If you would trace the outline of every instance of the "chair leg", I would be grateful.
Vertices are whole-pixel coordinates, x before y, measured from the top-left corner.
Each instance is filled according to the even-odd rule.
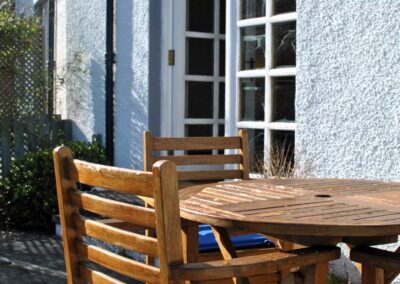
[[[198,235],[199,233],[198,228],[198,224],[195,223],[191,223],[187,222],[182,228],[182,238],[183,254],[184,262],[187,263],[194,263],[199,262],[199,242]],[[185,281],[185,284],[197,284],[200,282],[194,281]]]
[[[328,278],[328,263],[319,263],[317,264],[304,267],[303,267],[295,274],[299,275],[300,273],[301,277],[297,277],[295,283],[312,284],[327,284]],[[299,281],[299,278],[301,278],[301,281]]]
[[[373,266],[362,264],[362,284],[384,284],[384,269],[375,267]]]
[[[183,255],[185,263],[194,263],[199,262],[199,251],[198,224],[194,223],[186,223],[182,228],[182,237],[183,251]]]
[[[275,243],[278,247],[280,247],[282,251],[294,250],[294,243],[292,242],[282,240],[278,239],[277,239]],[[283,269],[280,271],[281,277],[282,279],[286,279],[289,275],[290,274],[290,270],[288,267],[287,269]]]
[[[211,226],[213,232],[216,240],[220,249],[224,259],[227,260],[235,258],[238,258],[236,250],[231,241],[229,234],[225,228]],[[248,278],[244,277],[242,278],[233,278],[233,283],[236,284],[250,284]]]

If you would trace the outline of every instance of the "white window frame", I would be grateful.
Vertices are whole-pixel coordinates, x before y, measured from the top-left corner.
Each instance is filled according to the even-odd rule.
[[[241,6],[241,0],[227,0],[227,6],[226,53],[227,57],[226,62],[226,135],[232,135],[240,128],[260,130],[264,130],[264,160],[268,162],[268,154],[270,151],[272,140],[271,132],[275,130],[282,131],[296,131],[296,122],[277,122],[272,120],[273,78],[278,77],[283,77],[296,76],[296,67],[287,67],[273,68],[272,64],[273,50],[272,44],[273,28],[273,24],[292,22],[297,22],[297,12],[290,12],[277,15],[273,15],[273,0],[266,0],[266,16],[262,17],[240,20]],[[240,113],[240,90],[239,81],[243,78],[265,78],[265,116],[264,121],[239,121]],[[265,48],[265,68],[254,70],[240,70],[240,39],[241,27],[265,26],[265,37],[266,41]]]

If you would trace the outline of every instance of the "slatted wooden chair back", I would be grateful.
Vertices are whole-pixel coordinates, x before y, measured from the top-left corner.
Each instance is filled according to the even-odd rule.
[[[150,283],[168,283],[170,273],[169,264],[181,264],[183,260],[182,252],[181,229],[175,165],[171,162],[161,161],[154,165],[151,172],[136,171],[95,164],[73,159],[71,151],[68,147],[58,147],[53,152],[63,241],[68,283],[123,283],[110,276],[109,270],[126,277]],[[154,209],[112,200],[78,190],[78,183],[106,189],[125,194],[154,198]],[[86,219],[87,211],[106,219],[111,218],[123,221],[144,229],[155,229],[158,234],[155,238],[111,226],[100,219]],[[160,266],[154,267],[114,253],[104,248],[104,243],[152,257],[158,257]]]
[[[336,248],[308,248],[290,252],[277,252],[228,260],[188,264],[183,264],[183,256],[176,168],[171,161],[157,161],[150,172],[129,170],[95,164],[73,159],[71,151],[68,147],[58,147],[53,153],[63,241],[68,283],[120,284],[131,278],[148,283],[184,283],[185,280],[196,281],[226,279],[230,278],[268,276],[272,272],[276,283],[282,279],[275,277],[276,271],[291,267],[310,266],[312,281],[306,283],[326,283],[327,261],[340,257],[340,250]],[[121,193],[154,199],[154,209],[113,200],[78,190],[78,183],[106,189]],[[110,245],[153,257],[159,257],[159,267],[143,263],[128,257],[117,254],[108,249]],[[139,233],[112,226],[107,222],[110,218],[128,223],[140,228],[156,230],[156,237],[145,236]],[[105,219],[88,218],[94,214]],[[248,280],[243,278],[244,284]]]
[[[206,181],[220,181],[226,179],[249,179],[249,163],[248,140],[248,135],[246,131],[241,129],[237,136],[227,137],[178,137],[180,138],[153,137],[151,132],[144,132],[144,158],[145,170],[150,171],[154,162],[161,160],[169,160],[174,162],[178,167],[178,179],[180,183],[188,181],[192,182],[199,181],[204,183]],[[229,169],[222,167],[228,165],[236,165],[236,169]],[[223,152],[226,150],[236,150],[234,154],[227,154]],[[220,169],[215,169],[216,164],[220,166]]]

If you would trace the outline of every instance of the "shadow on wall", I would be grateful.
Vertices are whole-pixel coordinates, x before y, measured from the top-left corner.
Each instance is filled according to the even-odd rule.
[[[19,15],[28,16],[32,16],[33,14],[34,1],[32,0],[17,0],[16,3],[16,13]],[[37,2],[36,0],[35,2]]]
[[[85,134],[76,122],[75,120],[71,120],[72,126],[72,139],[74,140],[91,141],[89,138],[85,138],[86,136]]]
[[[65,63],[62,81],[66,89],[67,98],[66,105],[66,116],[77,123],[73,126],[73,139],[91,141],[93,134],[104,134],[105,130],[104,112],[105,106],[104,82],[105,76],[104,56],[105,50],[105,1],[88,1],[72,0],[65,3],[65,7],[61,7],[59,13],[62,13],[60,19],[64,17],[66,21]]]
[[[142,34],[147,17],[146,13],[140,13],[136,11],[141,9],[140,5],[149,5],[138,1],[117,1],[116,8],[116,43],[117,65],[116,75],[115,128],[115,161],[117,166],[127,167],[137,169],[142,169],[143,132],[147,127],[148,112],[147,109],[148,100],[147,96],[148,92],[148,64],[147,59],[148,41],[146,36]]]
[[[104,65],[100,65],[96,60],[91,59],[90,64],[90,69],[91,79],[90,88],[92,92],[92,96],[93,116],[94,125],[93,126],[93,134],[98,134],[103,133],[102,138],[103,146],[105,142],[105,72]]]

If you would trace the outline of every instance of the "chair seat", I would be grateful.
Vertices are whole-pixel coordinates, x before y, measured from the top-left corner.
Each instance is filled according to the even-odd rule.
[[[245,249],[266,247],[270,247],[274,246],[274,243],[261,234],[250,234],[246,235],[235,236],[231,237],[231,241],[236,249]],[[199,252],[212,252],[219,251],[219,248],[213,233],[210,225],[199,225]]]

